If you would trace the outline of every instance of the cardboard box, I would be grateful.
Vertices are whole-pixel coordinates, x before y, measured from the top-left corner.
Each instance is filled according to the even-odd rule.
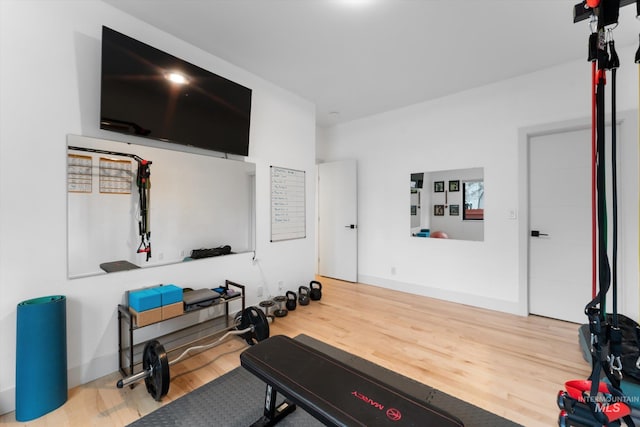
[[[164,306],[161,307],[162,315],[162,320],[164,320],[182,315],[184,313],[184,309],[182,301]]]
[[[168,284],[153,288],[160,293],[161,297],[161,305],[163,306],[178,303],[183,301],[183,292],[182,288],[172,284]]]
[[[160,307],[161,305],[161,295],[156,288],[150,288],[148,289],[143,289],[129,292],[129,307],[139,313]]]
[[[129,309],[135,320],[135,323],[137,327],[145,326],[162,320],[162,308],[160,307],[148,310],[138,312],[130,307]]]

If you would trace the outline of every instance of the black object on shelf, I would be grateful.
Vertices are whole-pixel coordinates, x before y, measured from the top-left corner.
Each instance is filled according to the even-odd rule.
[[[219,256],[223,255],[227,255],[231,253],[231,248],[229,245],[226,245],[215,248],[203,249],[196,249],[192,250],[190,258],[195,259],[199,259],[203,258]]]

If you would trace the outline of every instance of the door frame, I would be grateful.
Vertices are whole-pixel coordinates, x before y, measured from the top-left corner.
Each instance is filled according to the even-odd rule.
[[[529,207],[529,146],[531,138],[553,134],[591,129],[591,117],[584,117],[577,119],[555,122],[520,128],[518,132],[518,210],[519,215],[518,232],[518,267],[519,273],[518,284],[518,312],[525,316],[530,314],[529,309],[529,232],[530,228]],[[623,313],[627,312],[630,317],[634,318],[638,316],[638,286],[625,286],[625,283],[638,283],[638,268],[632,269],[634,278],[630,280],[628,269],[619,268],[619,281],[621,285],[619,311]],[[629,129],[637,129],[637,111],[630,111],[617,112],[617,124],[623,130],[618,135],[618,147],[629,137],[625,138],[625,132]],[[624,246],[631,246],[623,238],[624,233],[621,233],[619,244],[619,262],[623,262],[629,258],[638,259],[638,244],[635,243],[636,253],[634,257],[623,257]],[[636,225],[632,234],[637,242],[638,231],[636,218]],[[621,220],[619,226],[620,230],[624,230],[625,221]],[[635,148],[635,156],[632,156],[637,165],[638,152]],[[607,116],[606,125],[611,126],[611,119]],[[635,206],[637,210],[639,200],[635,199]],[[619,156],[623,157],[623,152],[620,147]],[[637,135],[635,135],[636,147],[638,147]],[[635,217],[637,218],[639,211],[635,210]]]
[[[316,274],[320,276],[320,251],[321,241],[323,238],[320,231],[320,216],[322,207],[321,206],[320,194],[321,190],[320,171],[321,165],[342,162],[352,162],[353,164],[355,175],[355,190],[356,194],[355,207],[356,211],[354,220],[355,230],[352,232],[356,233],[355,252],[355,276],[353,281],[347,278],[331,277],[346,282],[357,283],[359,277],[358,272],[358,253],[359,249],[358,242],[358,199],[358,179],[357,160],[353,159],[341,159],[339,160],[334,160],[318,163],[316,165],[316,220],[315,222],[317,239],[316,240],[315,256]]]

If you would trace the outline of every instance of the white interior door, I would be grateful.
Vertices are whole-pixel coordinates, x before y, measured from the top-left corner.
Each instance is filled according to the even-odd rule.
[[[583,308],[591,298],[592,280],[591,241],[591,130],[587,128],[533,137],[529,141],[529,198],[530,229],[529,242],[529,313],[585,324],[587,320]],[[535,231],[541,234],[534,238]]]
[[[318,251],[318,271],[320,275],[353,282],[357,282],[357,191],[356,164],[355,159],[335,162],[321,163],[318,167],[318,210],[319,214],[318,233],[319,246]]]

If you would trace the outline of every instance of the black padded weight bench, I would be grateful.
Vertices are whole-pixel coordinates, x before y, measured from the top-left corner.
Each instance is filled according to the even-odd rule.
[[[264,414],[253,426],[273,426],[299,406],[324,424],[336,426],[412,426],[463,427],[463,423],[451,414],[419,400],[317,350],[287,336],[275,335],[249,348],[240,355],[241,365],[267,384],[264,410]],[[276,403],[278,392],[286,398],[281,404]]]

